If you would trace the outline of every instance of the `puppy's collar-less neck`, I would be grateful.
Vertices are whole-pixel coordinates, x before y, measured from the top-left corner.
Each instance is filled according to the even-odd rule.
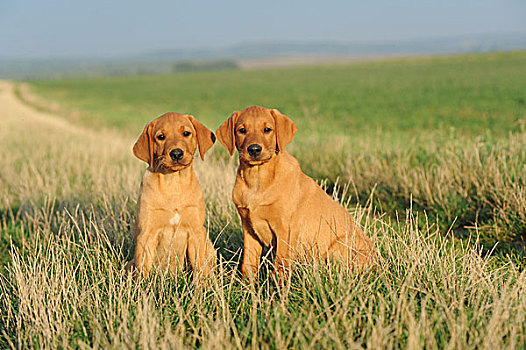
[[[278,165],[280,158],[280,154],[276,154],[276,155],[270,158],[269,160],[257,165],[251,165],[246,162],[240,161],[239,174],[242,180],[250,187],[254,185],[264,185],[268,180],[273,178],[273,176],[268,176],[268,173],[275,173],[275,170]]]
[[[148,186],[155,188],[157,193],[162,194],[171,202],[175,201],[186,192],[192,192],[194,187],[199,185],[191,164],[190,166],[180,171],[165,173],[153,172],[148,168],[147,173],[148,181],[147,179]]]
[[[193,164],[191,164],[186,167],[180,170],[172,171],[154,171],[150,168],[147,169],[147,171],[165,181],[176,181],[181,182],[192,178],[194,173],[193,168]]]

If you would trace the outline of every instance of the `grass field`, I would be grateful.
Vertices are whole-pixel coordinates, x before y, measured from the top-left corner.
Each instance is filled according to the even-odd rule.
[[[408,59],[347,65],[250,71],[203,72],[161,76],[121,77],[36,81],[17,88],[17,95],[29,105],[3,110],[0,137],[0,206],[1,234],[0,347],[100,347],[305,348],[523,348],[526,343],[526,283],[524,240],[526,236],[526,93],[526,52],[490,55]],[[193,287],[189,276],[169,276],[160,272],[145,280],[133,281],[121,269],[133,250],[130,234],[141,173],[145,166],[131,155],[131,147],[146,122],[168,110],[192,113],[213,130],[233,111],[254,104],[277,108],[297,122],[299,133],[289,148],[307,173],[319,180],[360,222],[380,252],[379,268],[359,274],[340,272],[337,266],[299,265],[290,281],[276,286],[272,276],[263,276],[256,286],[241,281],[237,267],[241,244],[241,227],[230,199],[236,164],[218,144],[205,161],[195,164],[206,198],[210,236],[215,240],[222,262],[207,288]],[[10,85],[0,87],[1,96],[11,92]]]
[[[442,58],[423,58],[323,67],[185,74],[162,76],[82,79],[36,82],[32,84],[36,93],[82,113],[76,113],[77,119],[91,125],[108,126],[128,135],[137,135],[147,121],[169,110],[192,113],[213,130],[235,110],[254,104],[277,108],[294,119],[299,126],[299,131],[291,150],[308,174],[318,179],[328,179],[330,189],[338,177],[342,183],[351,182],[353,198],[364,206],[374,189],[374,204],[387,212],[403,211],[410,205],[438,218],[443,230],[453,226],[456,232],[465,234],[466,228],[478,224],[484,242],[492,247],[497,240],[522,242],[526,231],[526,206],[523,179],[526,156],[524,144],[524,131],[526,120],[526,52],[477,56],[465,56]],[[226,153],[216,148],[215,153],[224,158]]]

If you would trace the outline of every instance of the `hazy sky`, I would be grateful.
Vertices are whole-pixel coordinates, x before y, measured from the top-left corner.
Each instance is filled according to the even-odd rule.
[[[0,56],[21,57],[87,55],[106,55],[148,52],[152,50],[212,46],[219,47],[249,41],[299,40],[344,41],[381,41],[439,37],[466,34],[518,32],[526,34],[526,0],[438,0],[434,1],[422,0],[361,1],[307,0],[256,1],[244,0],[203,1],[195,0],[181,1],[89,0],[85,1],[65,0],[0,0]]]

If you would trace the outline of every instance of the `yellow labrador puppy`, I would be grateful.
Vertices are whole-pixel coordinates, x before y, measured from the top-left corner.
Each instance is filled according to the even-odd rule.
[[[147,124],[133,148],[136,157],[148,163],[149,166],[145,172],[141,183],[134,234],[136,245],[135,255],[131,265],[145,275],[152,266],[175,271],[190,267],[196,276],[198,272],[207,275],[216,260],[216,252],[204,227],[205,215],[205,205],[201,188],[193,168],[193,161],[197,146],[202,160],[207,150],[211,148],[215,140],[214,134],[192,116],[171,112],[163,115]]]
[[[257,272],[263,246],[273,247],[276,253],[277,272],[280,276],[294,258],[309,256],[322,259],[335,259],[360,267],[370,263],[375,252],[372,243],[343,207],[336,202],[317,185],[315,181],[303,173],[297,160],[285,150],[297,131],[297,127],[293,121],[275,109],[269,109],[258,106],[253,106],[236,112],[217,129],[216,133],[220,141],[232,155],[237,147],[240,162],[233,192],[233,200],[242,221],[244,241],[244,255],[242,265],[242,273],[251,279]]]

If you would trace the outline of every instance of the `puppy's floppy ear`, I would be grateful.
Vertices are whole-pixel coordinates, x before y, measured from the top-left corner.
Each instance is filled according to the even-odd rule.
[[[219,140],[227,149],[232,156],[235,148],[235,130],[234,130],[237,119],[240,112],[237,111],[232,114],[230,118],[225,121],[216,131],[217,136]]]
[[[207,128],[192,116],[188,114],[188,117],[194,127],[196,131],[197,142],[198,144],[200,156],[202,160],[204,160],[204,156],[207,151],[212,147],[216,139],[214,133]]]
[[[148,163],[151,168],[153,165],[154,157],[154,153],[153,148],[154,148],[152,136],[152,132],[154,124],[154,120],[146,125],[141,135],[140,135],[133,148],[133,152],[136,157]]]
[[[272,109],[270,112],[274,118],[275,124],[275,129],[277,144],[277,150],[280,151],[284,150],[287,145],[291,142],[295,135],[297,131],[297,127],[295,123],[291,119],[284,115],[276,109]]]

